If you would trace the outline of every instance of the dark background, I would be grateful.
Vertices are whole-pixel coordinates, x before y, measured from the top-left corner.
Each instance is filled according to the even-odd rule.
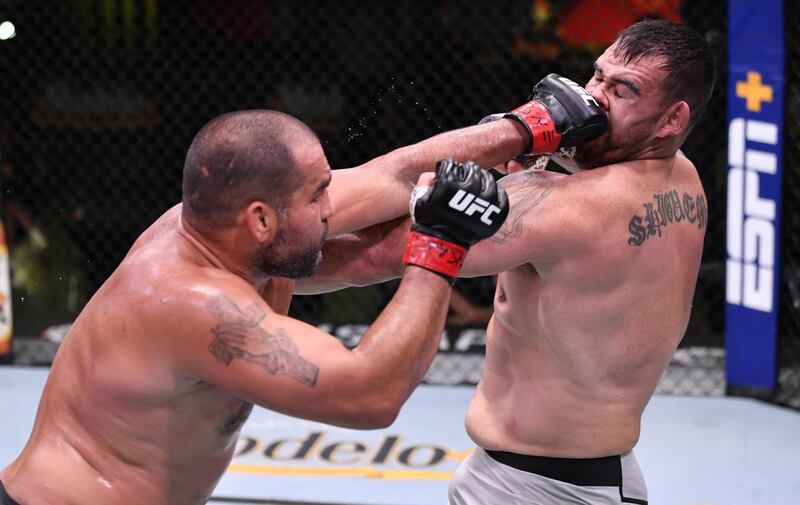
[[[333,168],[355,166],[383,153],[443,131],[472,124],[487,114],[520,105],[536,81],[553,71],[583,82],[589,78],[593,61],[622,27],[645,16],[669,17],[694,27],[713,47],[718,59],[719,79],[708,113],[683,149],[699,169],[709,199],[709,226],[691,322],[682,348],[723,349],[727,19],[725,2],[664,0],[567,1],[523,0],[427,0],[390,2],[255,0],[82,0],[42,1],[0,0],[0,16],[16,23],[17,37],[0,43],[0,154],[5,225],[12,256],[13,304],[16,338],[35,337],[71,321],[149,223],[180,199],[180,182],[184,153],[197,130],[213,116],[236,109],[273,108],[297,116],[318,132]],[[800,398],[800,286],[796,267],[798,174],[797,75],[798,8],[787,1],[787,106],[784,215],[784,263],[780,328],[783,402]],[[315,324],[369,324],[394,290],[390,284],[322,296],[294,298],[291,314]],[[483,303],[492,290],[491,283],[463,283],[461,290],[475,303]],[[709,377],[694,370],[680,378],[703,388]]]

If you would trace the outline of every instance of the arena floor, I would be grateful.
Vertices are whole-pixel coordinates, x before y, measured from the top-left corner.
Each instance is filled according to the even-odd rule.
[[[460,461],[473,447],[463,428],[463,415],[474,388],[462,386],[421,386],[412,396],[396,422],[389,429],[372,431],[347,430],[292,418],[256,408],[242,431],[238,452],[209,503],[215,504],[378,505],[446,505],[448,480]],[[637,455],[648,482],[650,502],[655,505],[795,505],[800,494],[800,413],[749,399],[717,397],[688,397],[656,395],[645,412]],[[4,410],[0,433],[0,465],[4,466],[20,451],[30,431],[38,399],[47,375],[48,368],[0,367],[0,391]]]

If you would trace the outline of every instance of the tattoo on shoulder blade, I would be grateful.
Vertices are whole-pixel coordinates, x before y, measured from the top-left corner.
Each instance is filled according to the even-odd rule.
[[[553,191],[553,183],[550,179],[535,171],[520,172],[520,176],[504,187],[509,192],[510,204],[510,212],[503,225],[489,240],[493,242],[502,244],[521,235],[523,230],[523,217],[529,213],[543,201]]]
[[[209,346],[210,353],[227,366],[235,358],[246,360],[261,367],[269,373],[274,375],[285,374],[310,387],[314,387],[319,373],[319,368],[299,355],[299,351],[295,343],[283,328],[277,328],[273,334],[258,325],[265,317],[265,312],[254,303],[242,310],[228,295],[221,294],[212,299],[207,308],[219,323],[210,330],[215,337]]]
[[[653,201],[643,203],[644,215],[635,215],[631,218],[628,228],[630,235],[627,241],[630,246],[640,246],[650,237],[661,237],[663,228],[672,223],[679,223],[684,221],[702,230],[707,227],[707,204],[704,196],[700,194],[693,196],[684,192],[682,198],[676,190],[653,195]]]

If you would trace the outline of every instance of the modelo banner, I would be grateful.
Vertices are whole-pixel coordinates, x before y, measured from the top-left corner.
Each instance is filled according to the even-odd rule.
[[[776,351],[780,254],[784,69],[784,38],[782,0],[729,0],[728,151],[726,251],[726,371],[729,391],[768,397],[775,388],[777,375]]]

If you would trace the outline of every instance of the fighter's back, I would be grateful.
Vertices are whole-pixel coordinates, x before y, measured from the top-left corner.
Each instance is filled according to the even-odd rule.
[[[30,503],[85,503],[87,496],[95,497],[95,503],[121,503],[119,496],[137,496],[137,503],[203,503],[226,466],[234,447],[237,430],[248,414],[250,405],[176,370],[171,359],[181,344],[170,341],[169,318],[181,318],[180,305],[192,302],[193,291],[204,285],[213,289],[215,276],[226,275],[204,267],[177,231],[179,208],[173,208],[152,225],[137,241],[126,258],[86,306],[62,344],[54,362],[39,407],[33,433],[21,456],[1,475],[11,495],[23,497]],[[181,477],[169,483],[163,480],[166,475]]]
[[[468,413],[467,426],[471,435],[481,447],[526,454],[582,458],[621,454],[632,448],[638,439],[640,415],[686,329],[701,255],[706,217],[704,193],[693,165],[680,154],[670,160],[644,160],[600,168],[566,177],[549,174],[522,174],[508,184],[512,191],[526,196],[516,202],[518,208],[539,197],[536,208],[520,216],[518,237],[506,241],[506,251],[531,250],[532,260],[499,275],[494,318],[488,328],[485,371]],[[582,215],[569,211],[576,195],[580,195]],[[494,245],[482,253],[500,254]],[[536,186],[538,193],[525,190]]]

